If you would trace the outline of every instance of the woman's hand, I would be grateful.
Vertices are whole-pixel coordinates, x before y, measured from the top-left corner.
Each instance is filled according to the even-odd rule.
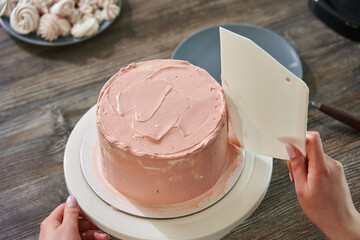
[[[354,207],[341,163],[324,154],[321,140],[318,132],[307,132],[306,143],[307,156],[305,158],[300,151],[291,145],[287,145],[287,150],[290,158],[288,164],[290,179],[295,182],[295,187],[299,203],[306,216],[325,233],[326,236],[332,239],[360,239],[360,216]]]
[[[82,240],[94,240],[92,239],[101,240],[106,240],[110,239],[109,235],[100,233],[98,228],[83,216],[80,213],[80,209],[77,204],[76,200],[72,195],[67,198],[66,204],[61,204],[41,223],[40,228],[40,233],[39,240],[49,240],[47,239],[55,240]]]

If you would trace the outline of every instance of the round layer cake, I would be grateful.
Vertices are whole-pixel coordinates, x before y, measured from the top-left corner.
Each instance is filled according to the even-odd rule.
[[[135,200],[154,205],[172,204],[186,201],[194,198],[206,192],[214,186],[222,173],[227,159],[227,126],[225,98],[221,86],[204,70],[185,61],[175,60],[153,60],[137,63],[133,63],[122,69],[107,82],[102,89],[98,100],[96,113],[102,171],[108,182],[121,193]]]

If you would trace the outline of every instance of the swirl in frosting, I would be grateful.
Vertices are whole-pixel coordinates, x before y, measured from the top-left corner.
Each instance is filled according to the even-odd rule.
[[[78,8],[73,8],[71,11],[70,15],[66,18],[71,22],[69,23],[74,24],[78,22],[81,17],[81,16],[80,12]]]
[[[97,9],[97,0],[81,0],[78,2],[78,6],[80,7],[84,5],[87,5],[93,8],[93,10]]]
[[[107,20],[111,20],[115,18],[119,15],[120,9],[118,5],[108,2],[107,2],[104,7],[102,11],[102,15],[103,19]]]
[[[99,24],[95,17],[88,17],[79,22],[74,25],[71,30],[71,34],[75,37],[80,38],[88,36],[90,36],[96,32],[97,32],[98,28],[99,28]]]
[[[36,30],[39,24],[39,19],[40,17],[36,7],[28,3],[19,3],[13,10],[10,15],[10,24],[13,30],[18,33],[24,35]]]
[[[17,0],[0,0],[0,16],[4,16],[9,17],[11,13],[11,12],[15,7],[17,3]]]
[[[71,16],[72,13],[75,6],[75,4],[74,0],[61,0],[57,2],[50,8],[50,12],[59,16],[60,17],[64,17]]]
[[[104,8],[104,7],[107,3],[111,3],[116,4],[118,3],[118,0],[97,0],[97,6],[100,8]]]
[[[102,15],[102,11],[98,9],[94,12],[94,16],[97,20],[100,25],[104,20],[104,19]]]
[[[87,4],[84,4],[80,6],[79,9],[80,13],[85,14],[92,14],[94,10],[92,6],[91,8],[91,6]]]
[[[60,27],[59,26],[59,19],[56,14],[46,13],[41,16],[40,21],[39,27],[36,33],[46,40],[51,41],[55,40],[61,35],[62,31]]]
[[[31,4],[32,4],[36,7],[40,14],[47,13],[49,13],[49,8],[54,2],[54,0],[31,0]]]
[[[62,36],[66,36],[70,35],[71,31],[71,26],[70,22],[66,19],[62,19],[64,18],[61,19],[60,18],[58,23],[61,30],[61,34]]]

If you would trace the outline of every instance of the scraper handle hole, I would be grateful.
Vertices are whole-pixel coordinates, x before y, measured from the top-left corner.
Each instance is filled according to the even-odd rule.
[[[291,81],[289,77],[286,77],[286,80],[285,78],[286,82],[290,83]]]

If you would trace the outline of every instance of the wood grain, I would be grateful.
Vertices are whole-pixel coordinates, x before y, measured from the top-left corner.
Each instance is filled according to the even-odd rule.
[[[83,114],[96,103],[99,92],[105,81],[122,67],[132,62],[160,58],[169,58],[172,52],[179,42],[192,33],[206,27],[223,23],[240,22],[265,27],[277,33],[291,43],[298,52],[302,60],[304,71],[304,81],[310,86],[310,99],[328,104],[360,116],[360,43],[346,39],[328,28],[309,11],[306,1],[259,0],[247,1],[223,0],[210,1],[202,0],[183,1],[157,0],[148,1],[126,0],[123,5],[120,16],[110,27],[101,34],[85,42],[70,46],[53,48],[32,45],[19,41],[0,29],[0,203],[0,239],[33,239],[38,237],[40,222],[58,205],[65,201],[68,194],[64,181],[62,161],[64,149],[70,132]],[[286,163],[275,159],[272,179],[268,192],[258,208],[245,222],[231,231],[224,239],[326,239],[322,232],[308,220],[299,207],[293,185],[289,179]],[[330,156],[342,162],[356,208],[360,211],[360,133],[348,127],[313,108],[309,108],[308,129],[320,132],[325,150]]]

